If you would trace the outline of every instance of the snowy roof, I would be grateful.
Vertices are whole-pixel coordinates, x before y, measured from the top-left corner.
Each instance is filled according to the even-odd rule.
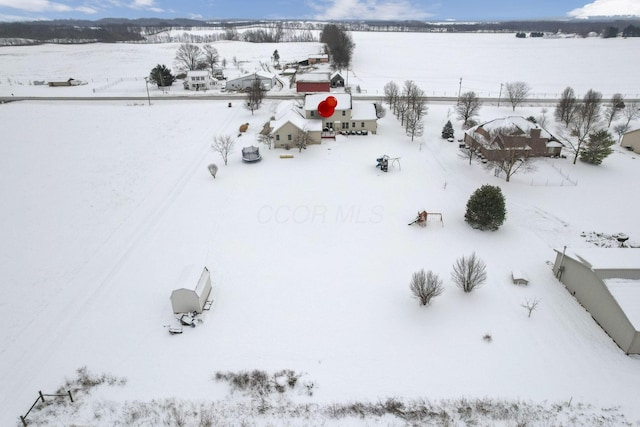
[[[274,115],[276,120],[280,120],[292,112],[292,110],[296,110],[297,108],[295,101],[286,100],[277,104]]]
[[[565,146],[561,143],[557,141],[550,141],[545,145],[549,148],[561,148]]]
[[[288,111],[283,113],[280,118],[271,122],[270,125],[272,132],[276,132],[281,128],[287,123],[291,123],[296,127],[301,130],[316,131],[322,131],[322,120],[312,120],[304,118],[295,108]]]
[[[258,78],[271,80],[275,78],[274,74],[263,71],[257,71],[257,72],[250,74],[245,74],[241,76],[227,81],[227,83],[231,82],[247,80],[248,79],[258,79]]]
[[[621,279],[615,278],[617,279],[606,279],[604,282],[609,291],[623,311],[636,330],[640,330],[640,280]]]
[[[530,131],[533,129],[540,129],[540,136],[543,138],[550,139],[553,137],[545,129],[521,116],[509,116],[504,118],[496,119],[483,123],[471,128],[469,131],[475,133],[480,128],[481,128],[490,133],[497,133],[506,132],[507,135],[514,135],[523,134],[530,135]]]
[[[190,70],[188,71],[187,72],[187,76],[207,76],[209,75],[209,71],[205,70]]]
[[[586,266],[593,270],[612,269],[635,269],[640,270],[640,249],[630,248],[583,248],[569,249],[566,250],[566,255],[581,262]],[[562,253],[561,249],[556,251]]]
[[[296,81],[299,82],[329,82],[329,74],[327,73],[323,73],[317,72],[319,73],[314,73],[298,74],[296,77]]]
[[[347,110],[352,108],[351,103],[351,95],[343,93],[328,93],[324,92],[326,93],[308,94],[305,97],[304,110],[317,110],[318,106],[320,102],[325,100],[328,96],[332,96],[336,98],[338,102],[335,108],[337,110]]]
[[[377,116],[375,106],[373,103],[353,103],[352,108],[352,120],[376,120]]]

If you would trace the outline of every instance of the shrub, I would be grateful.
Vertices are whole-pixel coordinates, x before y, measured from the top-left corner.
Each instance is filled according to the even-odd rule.
[[[473,193],[467,203],[465,217],[465,221],[474,228],[482,230],[497,230],[504,222],[506,215],[505,200],[500,188],[496,186],[484,185]]]
[[[487,277],[485,264],[474,252],[468,257],[464,256],[456,260],[453,266],[453,270],[451,274],[452,279],[456,285],[462,289],[465,293],[469,293],[484,283]]]
[[[429,304],[432,298],[441,294],[445,290],[442,286],[442,280],[440,280],[437,274],[435,274],[431,271],[425,272],[423,268],[419,271],[414,273],[410,284],[410,288],[415,298],[419,300],[421,305],[425,306]]]

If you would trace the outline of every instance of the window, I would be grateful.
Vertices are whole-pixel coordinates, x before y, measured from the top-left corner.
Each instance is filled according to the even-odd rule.
[[[287,135],[287,140],[290,141],[292,140],[292,135],[290,134]]]
[[[356,126],[355,122],[352,122],[352,128],[355,128]]]
[[[280,135],[278,134],[276,134],[276,141],[279,141],[280,139]]]
[[[313,110],[311,110],[310,115],[312,117],[316,116],[315,115],[315,111]]]
[[[342,112],[342,116],[346,116],[346,112],[344,109]]]
[[[363,122],[361,122],[361,127],[364,128],[365,127],[365,123]]]

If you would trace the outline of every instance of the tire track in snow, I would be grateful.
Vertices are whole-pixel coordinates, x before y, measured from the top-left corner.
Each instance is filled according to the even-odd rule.
[[[41,325],[32,322],[24,329],[23,336],[30,337],[29,342],[37,342],[39,346],[35,349],[27,345],[20,345],[18,336],[16,345],[23,350],[12,363],[18,364],[27,378],[23,377],[20,384],[38,383],[33,380],[39,378],[41,370],[45,368],[42,362],[48,360],[47,354],[55,354],[57,349],[64,348],[65,332],[80,318],[86,307],[110,289],[107,285],[114,276],[119,273],[131,254],[149,232],[158,225],[200,168],[207,152],[211,149],[209,143],[195,154],[169,191],[165,195],[155,196],[161,201],[152,208],[146,208],[149,196],[116,228],[81,266],[75,269],[75,278],[67,282],[71,283],[91,277],[91,271],[101,271],[100,277],[92,288],[68,302],[68,307],[60,307],[54,303],[43,315],[45,319],[55,319],[56,323],[45,329],[35,332],[33,330]],[[228,117],[226,129],[234,123],[240,109],[233,109]],[[22,387],[4,383],[8,390],[19,390],[30,393]],[[114,263],[107,268],[100,268],[105,259],[115,259]],[[68,289],[79,290],[88,288],[72,284]],[[13,398],[28,401],[30,394],[23,399],[14,393]],[[117,239],[123,240],[126,244],[119,250],[121,242]],[[116,257],[108,255],[113,253],[119,253]],[[13,407],[10,403],[1,407]],[[64,301],[59,298],[56,302]],[[62,317],[59,313],[65,313]]]

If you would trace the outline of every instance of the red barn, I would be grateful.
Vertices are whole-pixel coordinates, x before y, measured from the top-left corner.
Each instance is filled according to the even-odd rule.
[[[327,73],[311,73],[307,74],[301,74],[296,77],[296,92],[303,92],[307,93],[312,92],[329,92],[331,84],[329,74]]]

